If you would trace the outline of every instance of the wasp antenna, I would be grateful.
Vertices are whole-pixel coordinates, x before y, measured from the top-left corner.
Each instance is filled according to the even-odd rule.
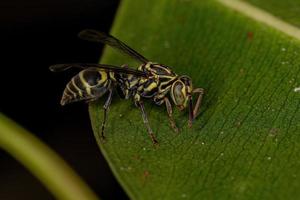
[[[56,65],[51,65],[49,68],[50,71],[55,72],[59,72],[64,71],[72,67],[71,65],[65,64],[54,64]]]
[[[58,65],[51,65],[49,68],[50,71],[55,72],[56,72],[58,67],[56,66]]]

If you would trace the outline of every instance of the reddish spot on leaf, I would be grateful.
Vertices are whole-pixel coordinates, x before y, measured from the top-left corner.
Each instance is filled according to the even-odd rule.
[[[241,76],[245,75],[245,69],[244,68],[240,68],[239,73],[240,77]]]
[[[278,134],[279,130],[278,128],[271,128],[269,132],[270,136],[276,136]]]
[[[133,154],[132,159],[139,161],[141,161],[141,157],[138,155],[134,155]]]
[[[241,121],[237,121],[236,123],[236,127],[239,128],[241,125]]]
[[[150,174],[148,170],[145,170],[143,174],[144,178],[147,178],[149,175]]]
[[[142,181],[143,185],[144,185],[148,178],[150,174],[148,170],[145,170],[143,173],[142,177]]]
[[[250,40],[252,40],[254,36],[254,33],[252,32],[247,32],[247,38]]]

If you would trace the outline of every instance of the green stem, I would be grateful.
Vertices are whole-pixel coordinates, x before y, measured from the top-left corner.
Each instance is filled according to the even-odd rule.
[[[0,114],[0,147],[6,151],[17,160],[23,164],[33,174],[40,180],[57,199],[70,200],[94,200],[99,199],[83,181],[79,177],[56,153],[35,137],[27,131],[1,113]]]

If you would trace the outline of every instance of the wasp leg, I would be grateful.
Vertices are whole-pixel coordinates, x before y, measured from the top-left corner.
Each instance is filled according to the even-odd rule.
[[[189,106],[188,104],[189,108],[189,116],[188,125],[190,129],[192,127],[192,125],[194,118],[193,106],[193,102],[192,95],[189,95],[188,100],[189,98],[188,102]]]
[[[202,88],[196,88],[191,92],[194,94],[199,94],[194,108],[193,111],[193,119],[195,119],[199,114],[200,107],[202,99],[204,93],[204,89]]]
[[[124,64],[120,67],[127,69],[130,67],[126,64]]]
[[[149,123],[145,110],[144,105],[142,101],[137,101],[136,103],[139,107],[141,111],[143,120],[144,123],[147,128],[148,133],[151,139],[153,144],[158,144],[158,141],[157,141],[153,132],[149,124]]]
[[[101,137],[104,141],[105,140],[104,131],[107,119],[107,112],[108,114],[110,103],[111,105],[112,95],[113,94],[112,90],[109,90],[109,94],[107,99],[103,107],[104,111],[104,116],[101,129]]]
[[[166,106],[167,111],[169,118],[170,124],[174,131],[177,133],[179,132],[179,130],[176,125],[173,117],[173,113],[172,106],[168,98],[166,96],[164,99]]]

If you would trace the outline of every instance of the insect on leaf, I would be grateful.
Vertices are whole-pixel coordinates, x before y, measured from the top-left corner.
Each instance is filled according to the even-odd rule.
[[[191,76],[194,86],[201,87],[206,90],[200,114],[190,130],[187,126],[188,113],[175,112],[175,119],[182,132],[175,134],[169,125],[165,106],[157,106],[150,102],[145,104],[151,125],[159,142],[159,147],[154,147],[149,139],[139,111],[131,101],[121,101],[117,97],[113,99],[106,129],[107,143],[98,143],[115,175],[131,199],[280,199],[300,199],[300,161],[300,128],[299,124],[300,114],[300,93],[296,88],[300,88],[300,43],[296,35],[300,33],[288,34],[277,22],[289,23],[274,17],[267,26],[264,17],[259,19],[250,15],[259,16],[260,9],[249,13],[249,6],[257,8],[250,4],[245,7],[236,6],[240,1],[228,0],[208,1],[178,0],[132,1],[124,0],[121,4],[112,30],[112,34],[132,47],[150,60],[169,65],[176,73]],[[96,138],[103,119],[103,100],[90,105],[90,114]],[[107,48],[101,60],[102,63],[138,65]]]

